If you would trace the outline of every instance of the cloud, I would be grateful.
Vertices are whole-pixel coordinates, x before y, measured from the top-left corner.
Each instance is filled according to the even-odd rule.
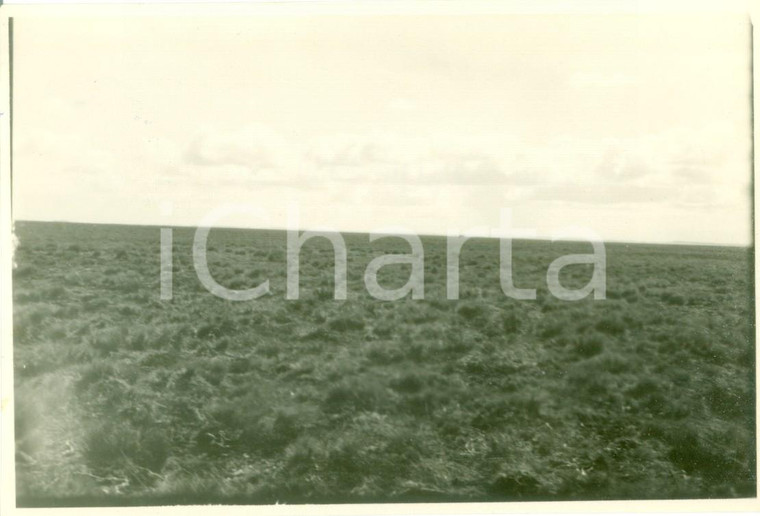
[[[380,164],[391,165],[406,162],[410,154],[401,141],[387,134],[370,132],[353,134],[338,133],[323,135],[312,140],[304,151],[304,158],[320,168],[359,167],[366,167]]]
[[[598,165],[595,168],[595,175],[607,179],[614,178],[621,181],[626,181],[645,177],[653,173],[651,166],[646,162],[645,158],[639,155],[616,148],[611,148],[607,149]]]
[[[32,192],[42,184],[54,184],[69,197],[84,196],[86,191],[104,198],[117,199],[109,204],[117,206],[136,195],[143,199],[223,199],[270,198],[273,203],[297,198],[322,210],[375,210],[385,218],[389,210],[415,209],[422,213],[466,213],[468,222],[513,204],[587,207],[639,205],[682,208],[688,210],[726,209],[747,204],[747,190],[750,180],[748,150],[743,142],[735,142],[730,127],[675,128],[665,132],[596,140],[567,135],[544,141],[523,140],[507,133],[447,131],[403,136],[390,131],[336,132],[300,139],[260,123],[222,129],[209,127],[196,133],[183,148],[167,142],[141,148],[141,153],[119,154],[113,147],[96,145],[76,133],[59,135],[42,130],[18,141],[19,189],[24,197],[40,197]]]
[[[495,191],[508,193],[487,196],[488,202],[511,200],[560,202],[585,205],[655,203],[705,207],[722,205],[726,196],[716,194],[718,184],[728,191],[742,188],[750,179],[743,159],[731,159],[725,149],[740,148],[731,142],[727,130],[676,128],[665,132],[604,140],[587,140],[569,135],[538,143],[530,143],[502,133],[458,134],[444,132],[403,137],[393,133],[376,131],[325,134],[304,141],[288,138],[270,128],[253,125],[230,131],[215,132],[207,131],[192,141],[184,153],[183,168],[176,169],[177,180],[237,188],[287,187],[296,190],[311,190],[328,192],[356,205],[370,203],[384,205],[405,202],[416,204],[435,197],[443,188],[488,187]],[[399,194],[399,188],[417,188],[425,188],[429,193],[412,196]]]
[[[207,129],[194,137],[183,153],[180,167],[169,169],[168,174],[177,174],[192,182],[211,184],[215,186],[224,185],[253,187],[258,186],[305,186],[298,159],[297,153],[290,142],[280,133],[264,125],[253,124],[232,130],[221,130]]]
[[[414,137],[402,137],[386,133],[369,132],[350,135],[340,134],[326,135],[311,143],[305,154],[305,159],[316,169],[312,172],[324,180],[374,184],[441,185],[495,185],[507,183],[506,161],[503,155],[507,145],[502,145],[501,152],[493,152],[493,135],[486,135],[480,140],[475,136],[454,138],[450,135],[443,134],[418,135]]]
[[[735,136],[742,133],[729,125],[715,124],[708,127],[677,127],[661,132],[599,141],[568,137],[553,140],[527,151],[524,161],[531,165],[522,169],[522,183],[530,186],[529,170],[538,172],[530,196],[534,200],[594,205],[605,204],[656,203],[678,205],[684,207],[730,207],[727,199],[744,191],[750,180],[749,143]]]
[[[557,201],[565,203],[590,204],[608,204],[674,201],[679,195],[671,189],[666,187],[629,185],[625,184],[597,184],[585,185],[567,183],[535,187],[530,196],[532,200],[546,201]]]

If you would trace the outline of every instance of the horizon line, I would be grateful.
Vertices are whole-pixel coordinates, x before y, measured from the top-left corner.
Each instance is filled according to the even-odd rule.
[[[18,219],[12,219],[12,226],[17,222],[65,224],[116,226],[129,226],[144,227],[190,229],[201,227],[196,225],[172,224],[154,224],[119,222],[99,222],[64,220]],[[751,242],[746,244],[686,241],[666,241],[668,242],[603,239],[601,243],[645,245],[663,245],[689,247],[703,246],[712,247],[725,247],[754,249],[754,237]],[[228,230],[261,230],[286,232],[289,228],[273,227],[229,226],[211,226],[215,229]],[[585,242],[585,240],[538,238],[519,237],[515,240],[543,242]],[[449,238],[447,234],[423,233],[381,233],[391,236],[398,234],[412,234],[419,237],[438,238]],[[332,233],[358,235],[369,235],[370,231],[327,230]],[[494,239],[499,239],[499,237],[490,236],[472,235],[467,238]],[[319,229],[299,228],[299,231],[323,231]],[[15,228],[12,227],[12,234],[15,234]],[[457,236],[466,236],[461,234]]]

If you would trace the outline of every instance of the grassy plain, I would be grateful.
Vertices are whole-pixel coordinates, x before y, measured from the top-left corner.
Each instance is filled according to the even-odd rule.
[[[222,285],[247,289],[269,278],[273,294],[254,301],[234,302],[218,299],[201,287],[191,262],[192,229],[174,229],[174,299],[159,300],[159,227],[143,227],[17,222],[18,247],[13,278],[17,498],[20,505],[112,505],[182,503],[285,503],[734,497],[755,496],[755,357],[749,250],[745,248],[607,244],[607,300],[560,301],[549,294],[544,277],[550,261],[565,254],[591,252],[588,243],[514,242],[514,275],[517,287],[538,287],[537,301],[518,301],[505,297],[498,284],[498,242],[486,239],[468,241],[461,256],[461,300],[446,301],[445,239],[425,237],[425,300],[377,301],[368,295],[362,279],[368,261],[385,253],[409,252],[404,241],[386,238],[370,244],[366,235],[347,234],[349,300],[333,300],[333,251],[325,239],[310,240],[301,251],[301,300],[286,300],[285,233],[275,231],[213,230],[209,240],[209,270]],[[380,284],[389,288],[405,284],[410,268],[401,265],[382,268]],[[560,278],[567,285],[584,285],[592,273],[586,266],[569,266]]]

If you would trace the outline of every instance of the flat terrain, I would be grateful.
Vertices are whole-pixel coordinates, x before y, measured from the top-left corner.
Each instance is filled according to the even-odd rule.
[[[231,288],[250,288],[269,278],[272,293],[256,301],[234,302],[213,297],[198,281],[192,263],[192,229],[174,229],[174,299],[159,300],[160,245],[158,227],[19,222],[13,293],[17,496],[20,505],[548,500],[638,498],[737,497],[755,495],[755,360],[750,250],[744,248],[608,244],[607,300],[560,301],[548,292],[545,277],[548,264],[561,255],[592,251],[587,243],[515,242],[514,278],[518,287],[539,289],[537,301],[508,299],[499,288],[498,241],[469,240],[461,256],[461,300],[446,301],[445,239],[425,237],[425,300],[376,301],[367,292],[362,279],[367,262],[386,253],[407,253],[408,244],[395,238],[369,243],[367,235],[344,235],[348,249],[348,301],[333,300],[333,251],[325,239],[310,240],[301,253],[301,300],[286,300],[285,232],[214,229],[209,240],[209,268],[218,282]],[[380,283],[390,289],[405,284],[410,267],[398,264],[381,269]],[[563,269],[563,284],[583,286],[592,270],[577,264]]]

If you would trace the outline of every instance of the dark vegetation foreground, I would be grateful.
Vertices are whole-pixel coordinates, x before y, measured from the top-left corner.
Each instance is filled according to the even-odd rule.
[[[635,498],[738,497],[755,496],[754,343],[749,250],[737,248],[608,244],[607,300],[559,301],[547,291],[545,276],[549,263],[563,254],[592,252],[588,243],[515,242],[514,278],[518,288],[538,287],[536,302],[507,299],[499,288],[497,241],[469,240],[461,257],[461,300],[446,301],[445,239],[425,237],[425,300],[377,301],[368,295],[362,279],[367,262],[386,253],[408,253],[406,242],[388,238],[370,244],[366,235],[344,235],[349,251],[349,300],[333,300],[333,253],[326,239],[310,240],[301,253],[301,300],[285,300],[285,233],[264,231],[213,230],[209,240],[209,268],[219,283],[231,288],[250,288],[269,278],[272,294],[250,302],[230,302],[212,296],[198,281],[192,264],[190,228],[174,230],[174,300],[159,301],[159,228],[20,222],[13,287],[17,497],[19,505],[112,505],[180,503],[262,503],[543,500]],[[407,282],[408,265],[382,268],[380,284],[391,289]],[[560,277],[565,285],[584,286],[592,271],[584,266],[569,266]]]

